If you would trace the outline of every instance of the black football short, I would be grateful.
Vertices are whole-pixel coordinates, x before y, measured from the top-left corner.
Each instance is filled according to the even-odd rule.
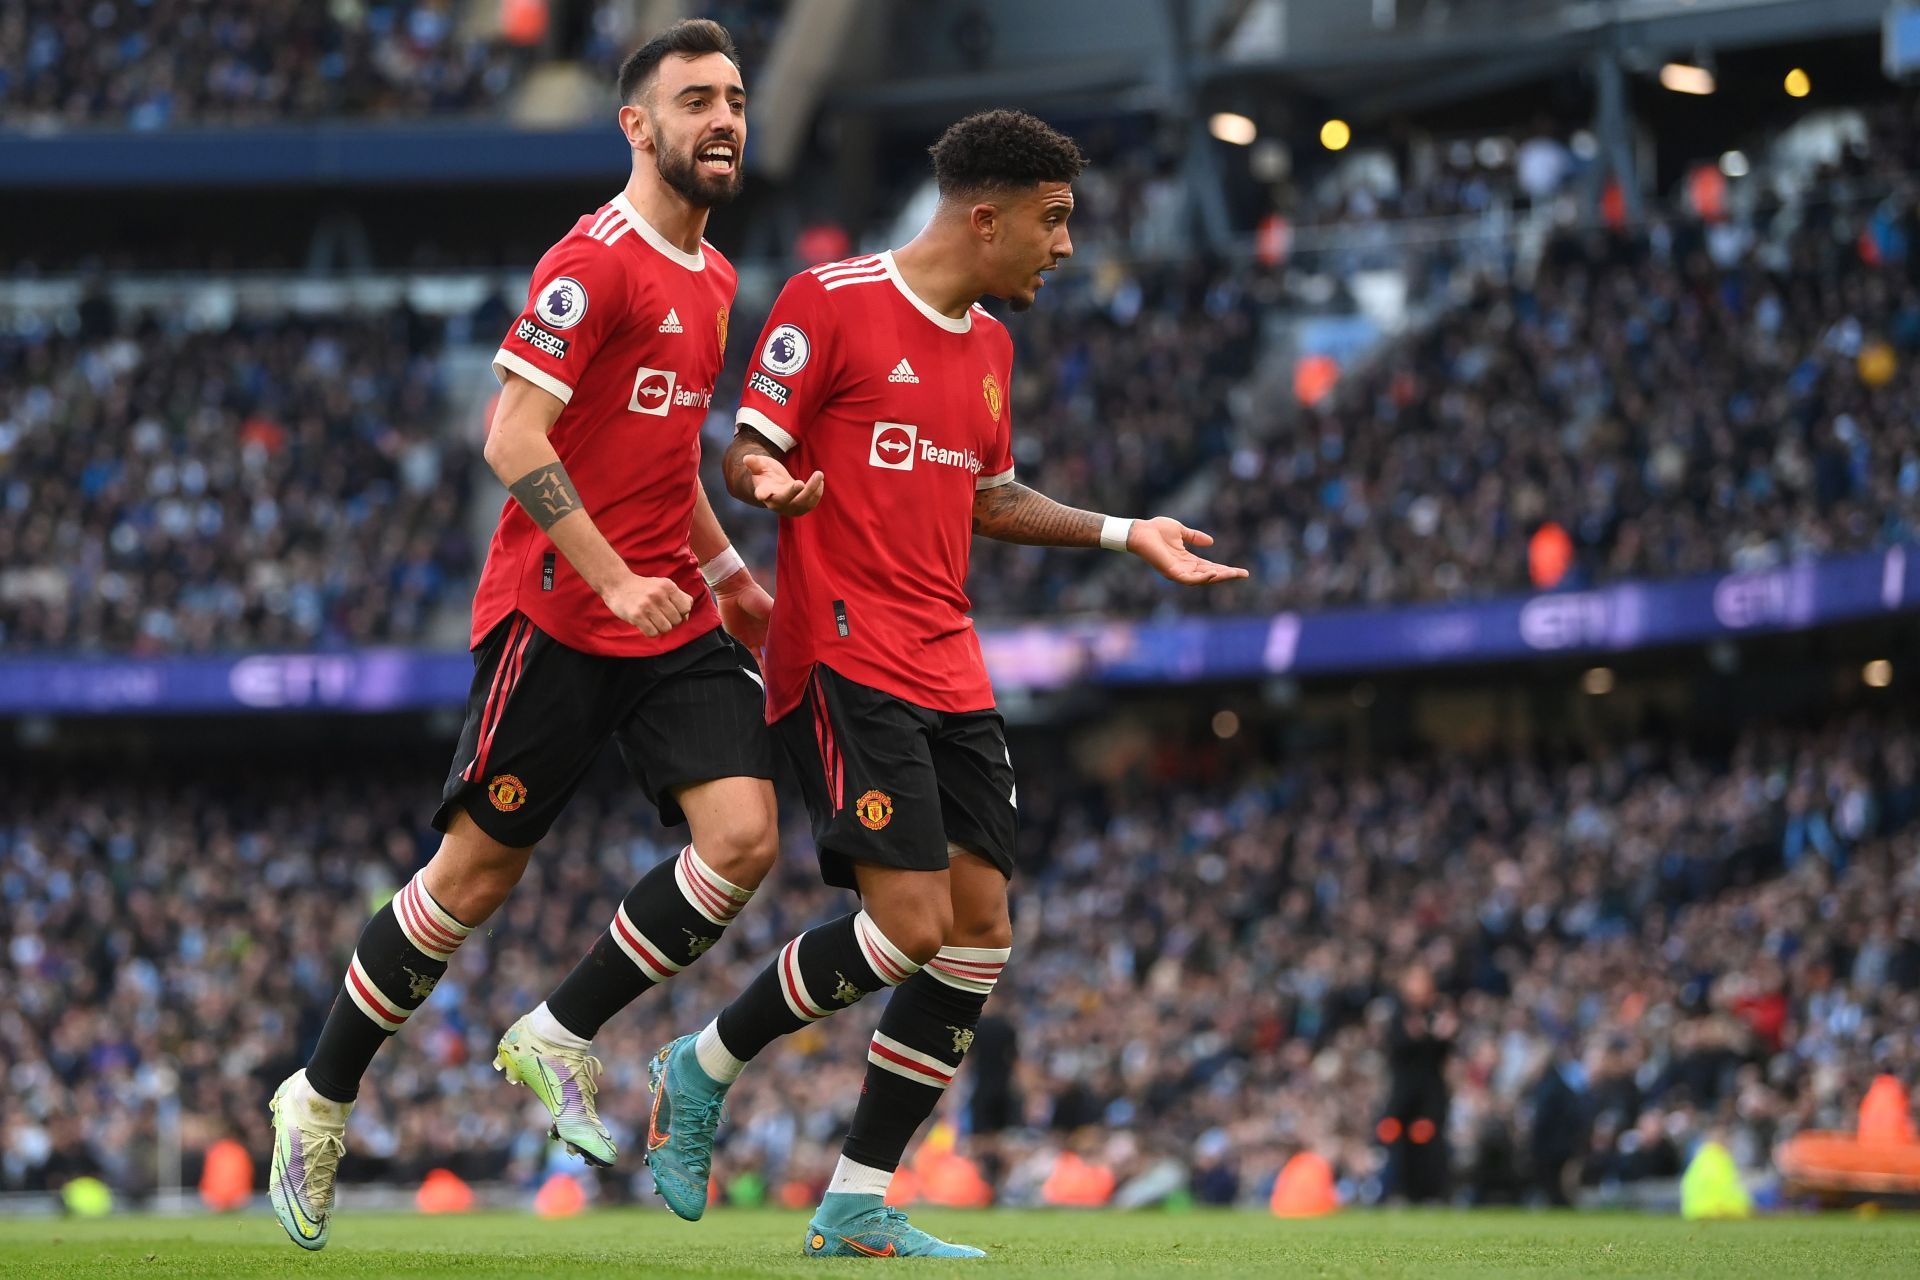
[[[561,644],[517,612],[499,624],[474,651],[476,668],[466,721],[433,826],[445,832],[458,805],[487,835],[511,847],[529,847],[543,838],[611,737],[631,773],[670,826],[685,820],[673,793],[687,785],[725,777],[772,778],[772,748],[765,724],[763,686],[746,650],[718,628],[667,653],[645,658],[588,654]]]
[[[1016,830],[1015,782],[1001,716],[995,710],[953,713],[932,710],[855,682],[822,665],[815,668],[801,703],[774,725],[774,734],[796,775],[811,817],[823,877],[829,885],[857,888],[852,868],[858,863],[919,870],[945,869],[952,844],[983,856],[1011,878]]]

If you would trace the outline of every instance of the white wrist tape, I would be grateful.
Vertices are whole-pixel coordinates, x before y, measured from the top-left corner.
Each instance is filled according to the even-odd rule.
[[[710,587],[716,585],[734,573],[745,567],[743,558],[735,548],[730,546],[700,566],[703,578]]]
[[[1126,551],[1134,520],[1111,516],[1104,517],[1099,544],[1106,549],[1116,551]]]

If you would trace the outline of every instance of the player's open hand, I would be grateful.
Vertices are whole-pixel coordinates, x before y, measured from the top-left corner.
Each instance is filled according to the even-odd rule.
[[[1176,520],[1165,516],[1135,521],[1128,537],[1128,550],[1154,567],[1169,580],[1190,586],[1248,578],[1248,570],[1216,563],[1194,554],[1190,547],[1210,547],[1215,540],[1208,533],[1188,528]]]
[[[753,478],[753,493],[757,502],[783,516],[802,516],[813,510],[820,503],[824,490],[824,474],[816,470],[804,485],[795,480],[779,460],[766,455],[749,453],[740,463]]]
[[[670,579],[630,575],[603,594],[603,599],[614,614],[635,627],[648,637],[659,637],[685,621],[693,610],[693,600]]]
[[[758,655],[762,655],[765,646],[773,603],[773,597],[754,580],[749,570],[742,567],[712,586],[724,630]]]

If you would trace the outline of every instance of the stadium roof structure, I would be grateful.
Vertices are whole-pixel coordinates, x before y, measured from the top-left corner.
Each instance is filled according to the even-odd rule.
[[[1419,109],[1486,94],[1583,66],[1602,53],[1651,67],[1669,55],[1705,50],[1727,51],[1873,32],[1889,10],[1887,0],[1459,0],[1443,6],[1419,0],[1386,0],[1366,5],[1334,0],[1253,0],[1235,36],[1195,71],[1197,80],[1210,84],[1270,80],[1276,76],[1361,118]],[[1258,22],[1260,12],[1284,13],[1284,22]]]

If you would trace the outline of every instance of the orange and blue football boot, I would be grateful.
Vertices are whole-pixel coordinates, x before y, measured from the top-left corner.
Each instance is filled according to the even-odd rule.
[[[646,1162],[651,1168],[656,1189],[674,1215],[688,1221],[699,1221],[707,1207],[714,1134],[720,1121],[730,1085],[714,1080],[701,1068],[694,1049],[696,1037],[688,1034],[671,1042],[656,1053],[649,1065],[650,1087],[654,1095],[647,1139]]]
[[[876,1202],[878,1196],[828,1193],[808,1226],[804,1247],[806,1256],[820,1258],[890,1258],[895,1257],[986,1258],[984,1251],[972,1247],[945,1242],[911,1225],[904,1211]]]

